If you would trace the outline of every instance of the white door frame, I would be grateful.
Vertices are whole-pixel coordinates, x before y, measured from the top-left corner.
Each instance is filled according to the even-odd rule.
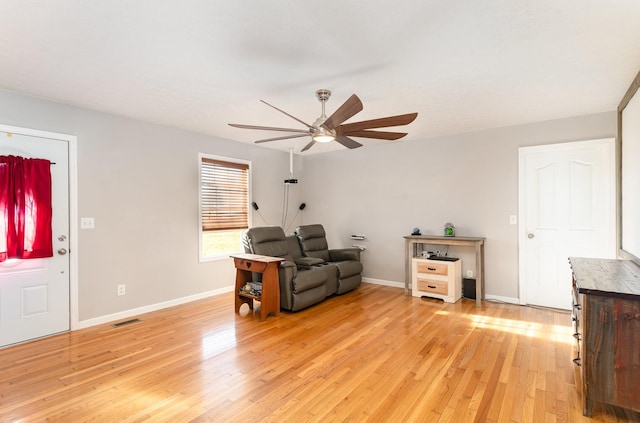
[[[77,197],[77,137],[72,135],[62,134],[26,128],[12,126],[0,124],[0,131],[29,136],[64,141],[68,143],[69,167],[69,245],[70,274],[69,276],[70,314],[70,329],[73,330],[79,329],[78,278],[78,225],[77,210],[78,206]]]
[[[565,150],[600,143],[608,143],[609,151],[611,175],[610,182],[610,191],[613,195],[612,201],[610,205],[613,219],[612,226],[612,234],[616,236],[617,219],[616,206],[617,208],[616,191],[616,171],[615,138],[605,138],[599,139],[551,144],[519,148],[519,170],[518,193],[519,200],[518,215],[518,219],[519,225],[518,229],[519,283],[519,304],[523,305],[527,305],[526,268],[526,257],[523,251],[527,238],[525,193],[526,195],[525,176],[525,162],[527,154],[534,153]],[[615,250],[616,241],[614,240],[613,245]],[[567,285],[569,290],[570,285]],[[615,257],[615,251],[613,253]]]

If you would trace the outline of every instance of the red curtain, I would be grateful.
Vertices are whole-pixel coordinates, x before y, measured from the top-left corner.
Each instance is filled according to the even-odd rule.
[[[0,262],[13,258],[24,259],[48,257],[53,257],[51,220],[52,216],[50,161],[43,159],[30,159],[14,156],[0,156]]]

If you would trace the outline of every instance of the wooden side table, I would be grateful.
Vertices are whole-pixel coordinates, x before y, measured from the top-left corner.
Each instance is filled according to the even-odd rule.
[[[280,262],[285,260],[283,258],[251,254],[238,254],[232,256],[236,270],[235,297],[235,312],[238,313],[242,304],[247,303],[252,311],[253,309],[253,301],[257,300],[261,302],[260,320],[264,321],[271,312],[277,317],[280,313],[280,297],[279,278],[278,271]],[[262,294],[258,296],[240,292],[240,289],[248,282],[252,282],[252,272],[262,273]]]
[[[409,296],[409,290],[411,286],[412,276],[411,277],[412,258],[419,255],[418,245],[423,246],[423,244],[440,245],[467,246],[474,247],[476,256],[475,262],[476,270],[476,306],[480,308],[481,302],[484,298],[484,249],[485,237],[462,237],[458,236],[452,237],[421,235],[411,235],[409,236],[404,236],[405,242],[405,287],[404,294]]]

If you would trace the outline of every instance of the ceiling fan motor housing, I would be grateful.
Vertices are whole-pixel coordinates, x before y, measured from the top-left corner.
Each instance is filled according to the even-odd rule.
[[[331,95],[331,91],[327,89],[320,89],[316,91],[316,97],[317,97],[319,101],[323,102],[323,103],[329,99]]]

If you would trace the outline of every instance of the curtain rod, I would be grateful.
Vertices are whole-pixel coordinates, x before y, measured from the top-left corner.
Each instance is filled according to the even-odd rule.
[[[50,162],[50,165],[54,165],[57,163],[55,162]]]

